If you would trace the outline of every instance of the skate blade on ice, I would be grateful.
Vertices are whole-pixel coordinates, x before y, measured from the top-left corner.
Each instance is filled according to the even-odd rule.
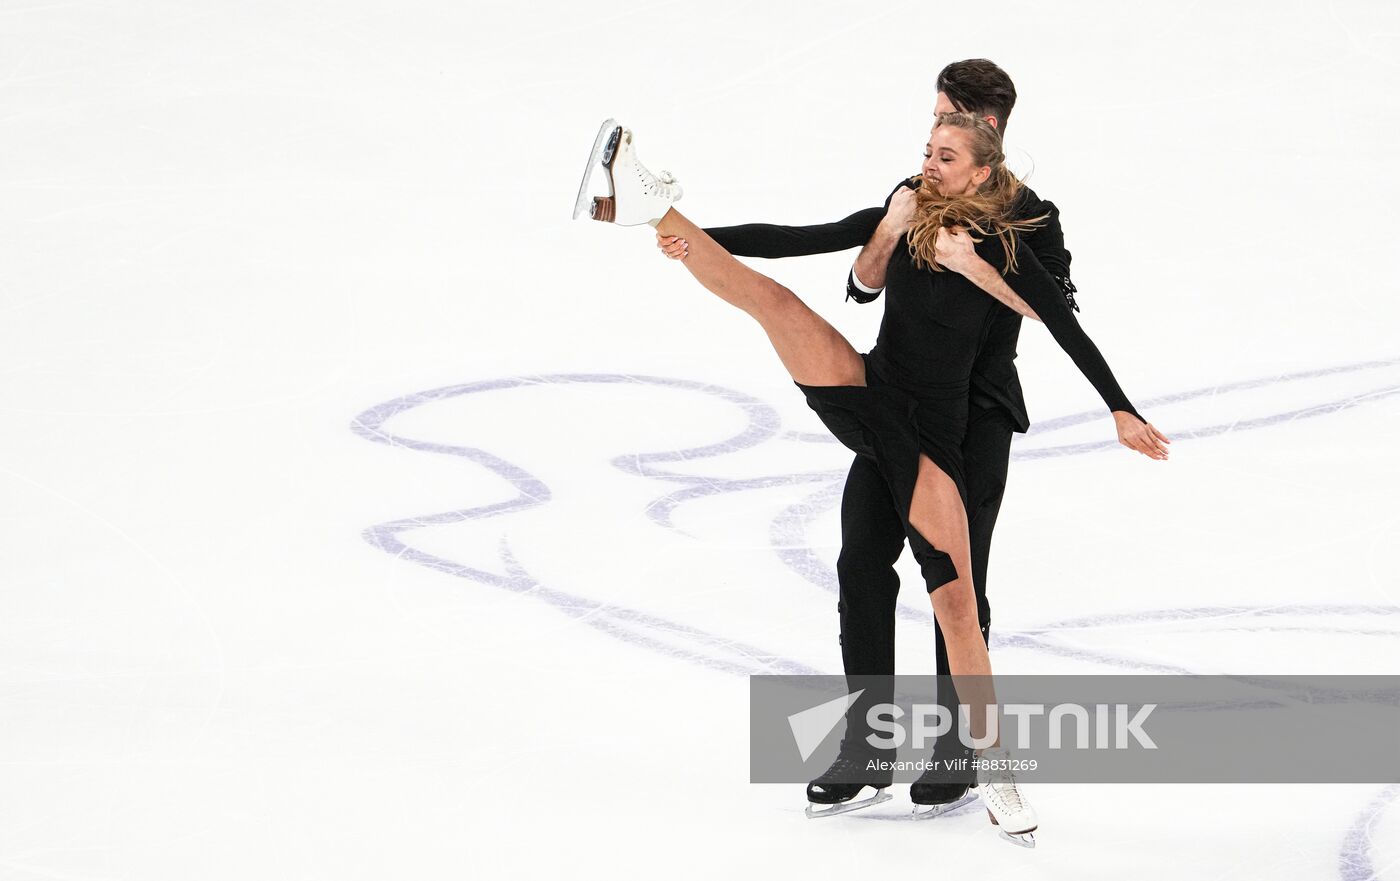
[[[829,805],[819,805],[811,802],[805,810],[806,816],[810,819],[822,818],[850,812],[882,803],[893,798],[884,787],[876,790],[875,794],[865,799],[857,801],[851,801]]]
[[[1010,843],[1024,848],[1036,848],[1036,843],[1034,832],[1036,827],[1020,832],[1009,832],[1002,828],[994,815],[989,808],[988,815],[992,822],[997,828],[1000,837]]]
[[[572,218],[576,220],[590,204],[589,186],[594,170],[601,166],[605,167],[611,163],[621,129],[614,119],[609,118],[602,123],[591,149],[578,192]],[[610,180],[608,195],[612,195]]]
[[[1032,849],[1036,848],[1036,840],[1033,831],[1016,834],[1009,833],[1005,831],[999,831],[1000,837],[1010,843],[1022,847]]]
[[[918,820],[932,819],[950,813],[974,802],[978,797],[975,792],[970,792],[955,801],[945,804],[927,806],[921,805],[915,805],[913,812],[913,819]]]

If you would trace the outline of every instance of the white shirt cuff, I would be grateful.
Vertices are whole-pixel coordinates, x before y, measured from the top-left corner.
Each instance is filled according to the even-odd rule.
[[[860,279],[856,273],[853,265],[851,272],[851,278],[856,288],[865,293],[870,294],[876,294],[882,291],[884,288],[875,288],[867,287]]]

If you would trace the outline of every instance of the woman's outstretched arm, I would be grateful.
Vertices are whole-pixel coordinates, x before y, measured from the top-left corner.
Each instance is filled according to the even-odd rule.
[[[1044,323],[1056,341],[1090,382],[1113,413],[1120,441],[1125,445],[1154,459],[1166,459],[1168,438],[1140,416],[1120,386],[1098,348],[1078,323],[1059,285],[1027,246],[1017,250],[1017,271],[1001,279],[1002,283]],[[937,257],[939,263],[971,278],[991,265],[974,253],[970,259],[966,257],[967,245],[965,240],[956,246],[956,257],[951,250]],[[965,233],[948,239],[969,239]]]

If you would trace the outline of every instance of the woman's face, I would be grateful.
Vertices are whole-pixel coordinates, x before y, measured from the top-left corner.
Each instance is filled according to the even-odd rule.
[[[975,165],[970,147],[971,135],[967,132],[949,124],[933,128],[925,150],[922,174],[925,184],[944,197],[971,194],[990,176],[991,167]]]

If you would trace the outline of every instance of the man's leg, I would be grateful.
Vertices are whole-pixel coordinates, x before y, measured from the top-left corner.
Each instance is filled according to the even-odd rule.
[[[894,567],[904,548],[906,536],[905,527],[887,483],[873,459],[857,455],[849,471],[842,498],[841,517],[842,548],[837,562],[839,593],[838,607],[843,665],[851,691],[864,690],[849,712],[847,734],[868,735],[867,713],[876,704],[894,702],[894,689],[897,597],[901,582]]]
[[[893,675],[895,671],[895,637],[896,605],[900,582],[894,566],[904,548],[905,528],[885,480],[873,460],[858,455],[851,466],[844,489],[841,510],[842,547],[837,563],[839,590],[840,639],[844,669],[847,675]]]
[[[890,786],[893,776],[890,772],[871,773],[862,769],[870,760],[894,760],[894,751],[874,749],[865,738],[872,732],[867,723],[867,712],[877,704],[894,701],[893,675],[895,668],[895,617],[899,578],[893,567],[905,545],[906,531],[887,482],[872,459],[857,455],[848,474],[841,506],[842,548],[838,561],[840,643],[848,690],[861,694],[847,713],[846,732],[837,764],[808,786],[808,800],[817,805],[852,804],[864,785],[878,789]],[[843,759],[853,764],[849,769],[841,767]]]

